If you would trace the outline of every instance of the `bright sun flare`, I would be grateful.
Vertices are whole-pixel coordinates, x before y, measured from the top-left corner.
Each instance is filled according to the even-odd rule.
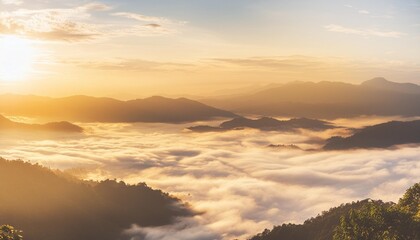
[[[0,38],[0,80],[6,81],[10,81],[21,80],[25,78],[31,70],[35,59],[35,50],[32,45],[30,41],[28,40],[13,36],[4,36]]]

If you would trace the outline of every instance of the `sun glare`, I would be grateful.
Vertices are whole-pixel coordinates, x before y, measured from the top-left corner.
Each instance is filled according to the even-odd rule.
[[[4,36],[0,38],[0,80],[9,81],[22,80],[26,78],[32,69],[33,64],[35,59],[36,52],[32,45],[31,41],[21,38],[14,36]]]

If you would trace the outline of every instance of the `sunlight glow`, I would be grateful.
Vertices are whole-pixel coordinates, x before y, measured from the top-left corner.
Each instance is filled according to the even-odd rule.
[[[33,48],[31,41],[21,38],[14,36],[4,36],[0,38],[0,81],[9,81],[24,80],[28,75],[31,71],[35,60],[36,52],[35,48]]]

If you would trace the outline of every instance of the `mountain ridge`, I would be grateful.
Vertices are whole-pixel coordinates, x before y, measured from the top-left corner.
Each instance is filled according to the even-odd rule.
[[[263,131],[274,131],[291,132],[295,131],[299,129],[304,129],[316,131],[320,131],[329,129],[336,128],[335,126],[330,123],[325,121],[305,118],[295,118],[287,120],[278,120],[274,118],[270,117],[262,117],[257,119],[253,119],[242,117],[239,117],[223,122],[218,126],[212,126],[202,125],[189,127],[188,129],[194,132],[218,132],[234,130],[242,129],[247,128],[257,129]]]
[[[415,84],[405,83],[396,83],[384,79],[376,78],[378,79],[368,80],[361,84],[353,84],[341,82],[332,82],[328,81],[314,82],[292,82],[273,88],[254,93],[233,98],[220,100],[214,99],[207,99],[202,102],[216,107],[243,114],[265,115],[272,116],[294,117],[301,116],[311,118],[332,119],[336,118],[355,117],[365,115],[394,116],[398,115],[407,116],[420,116],[420,86]],[[386,86],[380,85],[386,80]]]
[[[368,149],[371,148],[388,148],[396,145],[420,143],[420,120],[415,120],[413,121],[392,121],[362,128],[349,137],[333,137],[327,140],[327,142],[323,148],[325,150],[344,150],[362,148]]]
[[[46,132],[77,133],[81,133],[85,130],[79,126],[66,121],[56,122],[51,122],[43,124],[29,124],[18,122],[13,121],[1,115],[0,116],[0,130],[5,131],[9,131],[30,132],[34,132],[41,131]]]
[[[125,101],[104,97],[92,97],[84,95],[77,95],[60,98],[54,98],[24,95],[0,95],[0,113],[11,115],[15,115],[37,117],[48,119],[65,119],[69,121],[86,122],[147,122],[176,123],[189,122],[222,118],[230,118],[239,116],[231,112],[215,108],[196,101],[185,98],[177,98],[175,99],[157,96],[141,99],[137,99]]]

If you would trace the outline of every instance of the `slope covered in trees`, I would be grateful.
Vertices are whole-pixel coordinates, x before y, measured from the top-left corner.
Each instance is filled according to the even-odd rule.
[[[391,202],[387,203],[380,201],[375,201],[368,199],[339,206],[326,211],[314,218],[309,219],[302,224],[284,224],[280,226],[276,226],[271,230],[267,229],[253,237],[249,240],[346,240],[344,239],[354,240],[420,240],[420,182],[409,188],[397,204]]]
[[[385,148],[401,144],[420,143],[420,120],[416,120],[414,121],[409,121],[405,122],[397,121],[393,121],[363,128],[359,130],[351,136],[347,137],[334,137],[329,139],[324,147],[325,150],[342,150],[358,148]]]
[[[194,214],[188,207],[177,199],[159,190],[152,189],[143,183],[136,185],[130,185],[112,180],[108,180],[100,182],[90,182],[78,180],[64,174],[36,165],[19,161],[8,161],[0,158],[0,224],[9,224],[23,231],[24,239],[61,240],[90,240],[94,239],[109,240],[120,239],[122,231],[129,228],[133,223],[142,226],[159,226],[171,223],[174,218],[184,216],[190,216]]]

